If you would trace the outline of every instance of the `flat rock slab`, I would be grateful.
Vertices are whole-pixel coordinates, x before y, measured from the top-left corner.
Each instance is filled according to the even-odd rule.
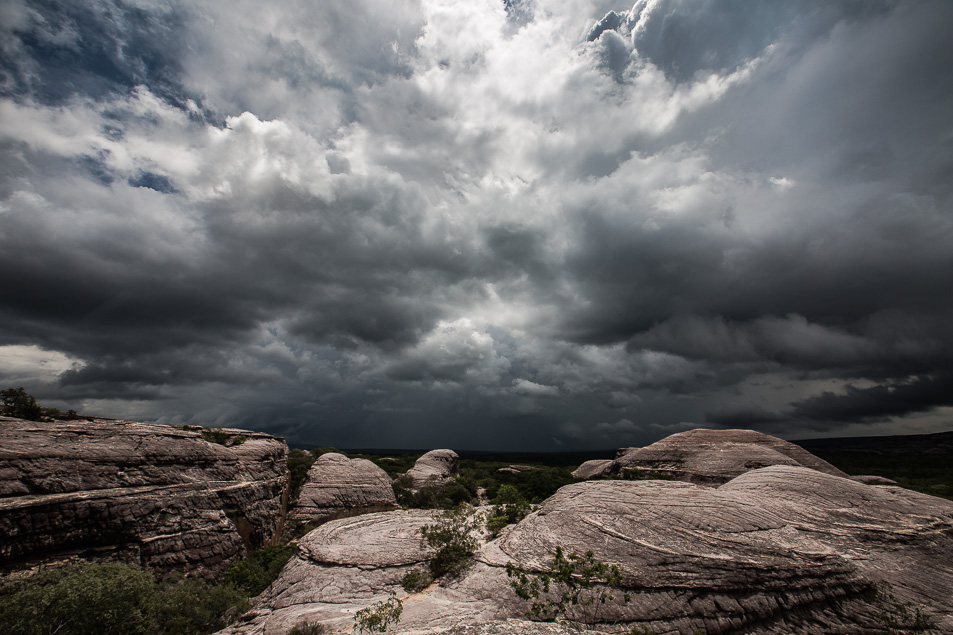
[[[228,438],[244,437],[242,444],[227,446],[207,442],[198,431],[182,430],[163,425],[101,419],[74,421],[35,422],[0,417],[0,536],[0,571],[75,556],[98,560],[119,560],[154,568],[160,575],[171,572],[217,573],[252,548],[265,545],[281,530],[287,481],[285,441],[260,433],[226,428]]]
[[[291,513],[291,517],[307,522],[318,523],[345,516],[395,509],[397,506],[391,480],[387,473],[372,462],[365,459],[350,459],[340,453],[327,453],[320,456],[310,468],[298,500]]]

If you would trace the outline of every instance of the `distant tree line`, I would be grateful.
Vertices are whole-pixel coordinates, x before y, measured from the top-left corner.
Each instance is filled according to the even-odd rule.
[[[2,399],[2,415],[17,418],[36,421],[47,419],[58,419],[73,420],[81,417],[76,411],[71,409],[64,413],[56,408],[44,408],[39,405],[34,397],[21,386],[0,391],[0,399]]]

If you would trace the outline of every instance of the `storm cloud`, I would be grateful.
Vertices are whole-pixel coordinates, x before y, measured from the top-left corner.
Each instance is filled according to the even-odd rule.
[[[434,0],[321,2],[320,6],[233,2],[4,0],[0,10],[0,383],[26,386],[42,403],[110,416],[266,430],[303,445],[544,450],[634,445],[694,426],[755,427],[790,437],[936,431],[950,427],[953,355],[953,55],[953,5],[944,1],[787,3],[642,0],[631,6],[604,0]]]

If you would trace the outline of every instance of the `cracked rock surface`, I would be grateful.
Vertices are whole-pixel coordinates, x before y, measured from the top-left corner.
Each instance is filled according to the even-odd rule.
[[[569,633],[565,625],[529,623],[522,615],[528,608],[514,595],[503,567],[509,560],[533,572],[549,563],[557,546],[580,553],[591,549],[598,560],[621,566],[630,603],[617,599],[599,608],[597,628],[644,626],[659,634],[702,633],[876,633],[880,627],[873,583],[887,580],[898,600],[925,605],[945,633],[953,630],[953,502],[893,487],[876,487],[806,467],[783,465],[752,470],[717,488],[678,481],[587,481],[562,488],[531,515],[481,547],[472,565],[459,577],[441,581],[418,593],[406,594],[399,581],[410,570],[423,567],[429,555],[419,536],[419,527],[430,521],[427,512],[400,511],[332,521],[304,537],[297,554],[244,622],[222,632],[282,635],[301,622],[320,621],[332,632],[351,632],[354,612],[396,592],[405,609],[394,633],[418,634],[501,635],[505,633]]]
[[[163,425],[103,419],[39,422],[0,417],[0,569],[9,570],[39,562],[78,557],[94,560],[115,560],[151,567],[161,576],[172,571],[211,574],[222,571],[231,562],[245,555],[247,549],[267,545],[281,530],[288,477],[286,465],[287,447],[283,440],[261,433],[231,429],[224,430],[231,439],[244,435],[245,442],[228,447],[208,442],[196,431],[185,431]]]
[[[340,453],[325,453],[318,458],[309,470],[308,474],[297,503],[291,513],[291,517],[307,522],[318,523],[344,516],[395,509],[397,505],[390,478],[385,471],[367,459],[350,459]]]

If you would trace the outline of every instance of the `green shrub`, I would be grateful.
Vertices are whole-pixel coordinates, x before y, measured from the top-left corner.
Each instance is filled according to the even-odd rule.
[[[134,566],[118,563],[100,564],[79,563],[55,568],[43,568],[35,574],[8,584],[0,592],[0,623],[7,635],[140,635],[180,635],[209,633],[222,629],[250,607],[245,594],[231,586],[213,586],[201,580],[177,578],[157,583],[150,572]]]
[[[285,544],[265,547],[254,551],[245,559],[230,565],[224,575],[225,583],[241,590],[248,596],[256,596],[266,589],[278,576],[289,559],[294,555],[296,548],[292,545]]]
[[[228,445],[235,446],[241,445],[247,441],[247,435],[240,434],[233,438]]]
[[[303,622],[294,626],[286,635],[324,635],[327,631],[324,625],[318,622]]]
[[[380,601],[355,613],[355,632],[386,632],[389,626],[395,625],[399,622],[402,611],[402,602],[392,590],[389,599],[385,601]]]
[[[315,461],[315,456],[305,450],[293,449],[288,453],[287,464],[289,472],[290,500],[293,502],[297,501],[307,476],[308,471]]]
[[[429,572],[423,570],[415,569],[404,575],[401,584],[402,588],[408,593],[412,593],[420,591],[427,587],[432,582],[432,578]]]
[[[531,602],[530,609],[525,615],[530,619],[553,621],[563,619],[575,625],[591,625],[599,623],[602,609],[606,604],[614,599],[614,590],[622,586],[622,570],[616,565],[608,565],[596,559],[591,550],[580,556],[573,552],[565,557],[563,547],[557,547],[553,561],[546,570],[536,574],[526,572],[509,561],[506,565],[507,576],[512,578],[510,584],[519,598]],[[622,595],[625,604],[631,600],[630,594],[626,592]]]
[[[208,442],[226,446],[228,443],[229,436],[227,432],[220,428],[210,429],[202,429],[202,437]]]
[[[250,609],[247,593],[229,584],[214,586],[200,579],[178,577],[160,582],[153,603],[153,612],[156,624],[155,632],[164,635],[183,635],[193,633],[212,633],[223,628]]]
[[[427,543],[436,549],[430,563],[430,571],[435,578],[445,574],[458,572],[466,565],[479,546],[478,537],[483,517],[468,505],[462,504],[452,509],[434,513],[432,517],[436,523],[423,526],[420,531]]]
[[[491,511],[487,523],[487,530],[494,535],[507,525],[520,522],[533,508],[514,485],[505,484],[500,487],[494,500],[495,504]]]

